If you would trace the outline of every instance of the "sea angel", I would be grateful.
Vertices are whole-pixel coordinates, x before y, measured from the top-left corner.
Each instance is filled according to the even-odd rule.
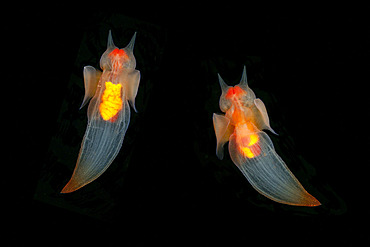
[[[256,98],[255,94],[249,87],[247,83],[246,68],[244,68],[240,83],[233,87],[227,85],[219,75],[218,76],[222,92],[219,104],[222,111],[226,115],[213,114],[213,122],[217,141],[216,154],[220,160],[223,158],[223,146],[229,140],[229,151],[231,159],[240,170],[254,188],[263,195],[277,202],[291,205],[302,206],[316,206],[321,205],[320,202],[306,191],[284,162],[275,151],[272,141],[266,133],[261,130],[265,129],[275,133],[270,126],[269,119],[266,108],[261,99]]]
[[[81,146],[76,166],[71,179],[60,193],[68,193],[76,190],[95,180],[108,168],[115,158],[120,150],[127,129],[130,121],[130,110],[128,101],[136,113],[135,101],[140,79],[140,72],[134,68],[137,66],[133,51],[136,36],[136,32],[129,43],[125,48],[120,49],[115,46],[112,38],[111,31],[109,31],[107,49],[103,54],[100,60],[100,65],[102,72],[90,66],[85,66],[83,70],[85,90],[85,94],[81,108],[91,99],[88,108],[88,125]]]

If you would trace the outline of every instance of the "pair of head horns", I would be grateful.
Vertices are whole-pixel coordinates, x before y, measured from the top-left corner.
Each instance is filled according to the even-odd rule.
[[[240,81],[238,85],[241,86],[248,87],[247,78],[246,70],[246,66],[244,66],[243,71],[243,73]],[[219,83],[221,87],[222,91],[224,91],[229,87],[224,81],[221,77],[219,73],[216,75],[218,75]]]
[[[132,51],[133,51],[134,47],[134,45],[136,37],[136,32],[135,32],[129,43],[124,49],[126,49]],[[107,48],[110,49],[108,48],[113,48],[113,49],[117,47],[114,44],[111,32],[111,30],[109,30],[108,39]]]

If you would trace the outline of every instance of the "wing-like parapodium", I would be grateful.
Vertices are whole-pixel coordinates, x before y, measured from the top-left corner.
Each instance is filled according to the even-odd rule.
[[[101,74],[101,72],[96,70],[94,67],[90,66],[85,66],[83,72],[84,79],[85,95],[82,104],[81,103],[80,109],[85,106],[90,99],[94,96],[96,91],[97,85],[99,81]]]
[[[135,105],[135,99],[137,94],[140,81],[140,71],[133,69],[126,69],[120,76],[121,81],[125,82],[124,83],[125,92],[127,99],[134,110],[136,113],[137,111]]]

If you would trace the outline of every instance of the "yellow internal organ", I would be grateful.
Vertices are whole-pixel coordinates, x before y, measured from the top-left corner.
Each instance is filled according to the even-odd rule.
[[[250,139],[248,144],[245,148],[245,146],[241,146],[240,148],[242,152],[243,152],[245,156],[249,158],[253,158],[257,155],[259,155],[260,151],[260,150],[255,148],[255,154],[253,153],[249,147],[253,146],[255,144],[259,141],[259,139],[258,135],[254,134],[251,134],[249,137],[249,139]]]
[[[250,135],[250,141],[248,145],[249,146],[251,146],[258,142],[259,138],[258,135],[254,134]]]
[[[122,85],[120,84],[114,84],[111,82],[107,81],[106,83],[105,81],[105,89],[102,96],[101,101],[101,103],[99,107],[100,113],[103,119],[107,121],[116,116],[118,112],[122,109],[122,100],[121,91]]]
[[[251,158],[255,157],[255,156],[250,149],[251,148],[245,147],[241,147],[242,152],[244,153],[246,157]]]

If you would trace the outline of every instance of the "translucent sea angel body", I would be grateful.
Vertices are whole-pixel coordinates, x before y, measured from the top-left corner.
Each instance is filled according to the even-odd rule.
[[[277,202],[297,206],[316,206],[321,205],[320,202],[306,191],[284,162],[275,151],[272,141],[266,133],[261,130],[266,129],[276,134],[270,126],[269,119],[266,108],[263,102],[255,96],[254,92],[248,87],[245,66],[240,83],[233,87],[226,85],[222,78],[218,75],[222,93],[219,104],[221,109],[226,115],[213,114],[213,121],[217,142],[216,153],[219,159],[223,159],[223,146],[229,140],[229,151],[231,159],[240,170],[254,188],[263,195]]]
[[[130,109],[128,101],[136,112],[135,101],[140,79],[140,72],[134,68],[137,66],[133,51],[136,36],[136,32],[129,43],[125,48],[120,49],[115,46],[112,38],[111,31],[109,31],[107,49],[103,54],[100,60],[100,66],[103,72],[97,70],[91,66],[85,66],[83,70],[85,90],[85,95],[81,108],[91,99],[88,108],[88,125],[81,146],[76,166],[71,179],[60,193],[67,193],[72,192],[82,187],[98,178],[110,165],[120,151],[126,131],[130,121]]]

